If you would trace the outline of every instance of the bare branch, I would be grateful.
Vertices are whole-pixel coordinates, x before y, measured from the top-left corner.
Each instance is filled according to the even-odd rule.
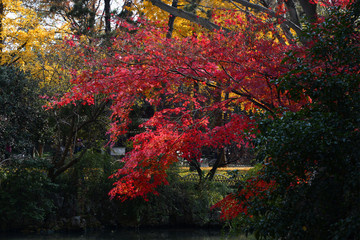
[[[299,35],[301,34],[301,30],[300,26],[299,26],[293,22],[279,15],[275,12],[263,6],[257,4],[251,3],[245,0],[230,0],[252,9],[255,10],[266,13],[270,16],[278,19],[284,21],[282,22],[291,28]],[[229,0],[225,0],[227,1]]]
[[[227,28],[222,27],[211,22],[207,19],[185,11],[168,5],[163,2],[160,0],[151,0],[152,4],[169,13],[174,16],[183,18],[195,23],[196,23],[205,28],[212,31],[215,30],[223,30],[227,32],[231,32],[231,30]]]
[[[223,30],[227,32],[231,32],[231,30],[213,23],[206,18],[200,17],[195,14],[188,12],[178,8],[173,7],[165,3],[160,0],[150,0],[154,6],[156,6],[172,15],[173,16],[183,18],[195,23],[211,31],[216,30]],[[251,3],[245,0],[223,0],[228,1],[234,3],[235,2],[242,5],[242,6],[250,8],[257,11],[263,12],[274,18],[281,20],[283,24],[284,24],[291,28],[299,35],[301,34],[301,28],[297,24],[290,20],[284,17],[277,14],[277,13],[270,9],[258,4]]]

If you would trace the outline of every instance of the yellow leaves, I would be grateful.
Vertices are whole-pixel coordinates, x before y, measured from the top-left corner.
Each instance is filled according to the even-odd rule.
[[[227,27],[229,27],[229,19],[245,18],[245,14],[237,9],[234,5],[229,2],[220,0],[178,0],[178,8],[196,15],[197,16],[207,19],[211,22]],[[167,26],[169,20],[170,14],[153,5],[150,0],[136,0],[131,10],[137,12],[137,16],[142,16],[152,21],[157,22],[161,26]],[[194,33],[199,33],[205,30],[197,24],[185,19],[177,17],[174,23],[174,29],[173,36],[180,37],[184,37],[192,35]],[[164,0],[162,1],[170,6],[172,5],[172,0]],[[241,25],[237,25],[236,27],[241,27]]]
[[[161,21],[167,19],[168,19],[169,15],[168,13],[162,10],[161,10],[154,6],[152,4],[150,1],[144,0],[146,1],[136,1],[135,4],[142,13],[149,19],[153,21]],[[169,1],[163,1],[166,3],[170,5],[171,5],[171,2]]]
[[[250,33],[254,39],[268,38],[275,39],[286,42],[286,38],[279,26],[278,22],[274,17],[264,12],[255,10],[232,1],[214,0],[178,0],[177,8],[193,14],[199,17],[207,19],[211,22],[237,32],[241,31]],[[167,28],[170,14],[151,4],[151,0],[136,0],[131,10],[134,11],[136,16],[142,16],[153,21],[157,22],[159,26]],[[174,24],[173,37],[186,37],[196,33],[198,34],[205,31],[199,25],[182,18],[176,17]],[[262,29],[260,31],[256,25],[260,22],[274,22],[274,27],[266,30]],[[278,3],[272,2],[269,7],[271,12],[284,7],[282,5],[278,5]],[[258,0],[250,0],[249,3],[262,6],[261,2]],[[161,0],[171,7],[173,0]]]
[[[44,19],[42,19],[34,9],[25,6],[21,0],[2,0],[4,8],[2,15],[0,12],[1,25],[0,32],[1,36],[0,47],[0,65],[16,65],[23,70],[28,72],[36,79],[41,81],[41,86],[45,86],[50,82],[56,81],[57,86],[63,80],[59,76],[59,70],[57,65],[46,60],[46,58],[57,54],[58,50],[52,46],[62,40],[68,29],[65,24],[60,24],[54,20],[54,26],[46,25]]]
[[[1,37],[3,41],[1,46],[1,64],[4,65],[19,64],[23,66],[32,61],[35,53],[41,49],[45,42],[54,37],[54,31],[48,30],[40,25],[40,20],[36,13],[31,9],[25,8],[20,0],[3,0],[4,10],[2,17],[2,22]]]

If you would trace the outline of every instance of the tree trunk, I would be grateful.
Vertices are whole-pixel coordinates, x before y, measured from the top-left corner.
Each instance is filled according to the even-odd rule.
[[[0,65],[4,64],[3,63],[3,55],[2,57],[3,47],[4,40],[3,31],[3,25],[4,9],[4,5],[2,0],[0,0],[0,55],[1,53],[0,60]]]
[[[203,172],[199,163],[195,158],[194,160],[193,160],[189,162],[190,168],[189,170],[191,171],[196,170],[198,174],[200,180],[199,182],[201,183],[203,179]]]
[[[110,0],[104,0],[104,4],[105,20],[105,34],[108,35],[110,34],[111,30],[111,21],[110,4]]]
[[[166,36],[167,38],[171,38],[172,36],[174,23],[176,16],[171,14],[170,14],[169,18],[168,25],[169,28]],[[178,0],[173,0],[172,5],[172,7],[177,8],[178,4]]]
[[[300,4],[304,11],[309,21],[313,22],[316,21],[317,17],[317,13],[316,8],[317,10],[317,4],[312,3],[311,4],[309,0],[299,0]]]
[[[232,32],[228,29],[220,26],[211,22],[207,19],[185,11],[181,9],[175,8],[169,5],[168,5],[160,0],[151,0],[151,3],[155,6],[156,6],[172,15],[186,19],[190,21],[198,24],[209,30],[213,31],[214,30],[223,30],[226,32]]]
[[[226,148],[222,148],[219,150],[220,152],[212,168],[206,176],[206,180],[211,181],[212,181],[218,168],[226,165]]]
[[[212,168],[208,174],[206,175],[206,179],[210,181],[212,180],[215,175],[216,172],[218,167],[225,166],[226,164],[226,148],[224,147],[220,147],[222,148],[217,149],[217,158]],[[215,112],[214,126],[222,126],[224,123],[226,117],[223,111],[219,109]],[[215,102],[221,102],[223,99],[222,94],[224,93],[221,91],[214,96],[215,100]],[[225,94],[225,99],[228,98],[228,94]]]

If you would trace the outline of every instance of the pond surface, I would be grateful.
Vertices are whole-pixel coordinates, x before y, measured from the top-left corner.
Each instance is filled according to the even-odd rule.
[[[145,230],[130,230],[110,231],[98,233],[78,234],[60,234],[40,235],[12,234],[0,235],[0,240],[251,240],[251,238],[247,238],[243,236],[227,236],[227,234],[221,232],[221,230],[215,230],[181,229],[168,229],[164,230],[156,229],[154,230],[149,229]]]

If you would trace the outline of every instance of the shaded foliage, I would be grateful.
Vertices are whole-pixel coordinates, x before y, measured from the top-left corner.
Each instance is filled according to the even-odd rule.
[[[0,159],[3,160],[3,154],[10,155],[9,146],[11,149],[11,153],[23,154],[32,150],[35,145],[45,140],[48,136],[46,114],[42,108],[42,103],[39,97],[40,93],[38,89],[37,82],[28,75],[17,68],[0,66],[0,123]]]
[[[49,166],[47,160],[35,159],[25,159],[21,160],[13,160],[11,166],[0,169],[0,230],[23,230],[27,228],[38,228],[44,224],[49,216],[55,212],[55,205],[53,201],[53,196],[56,191],[58,186],[55,184],[47,177],[46,170]]]
[[[240,211],[234,222],[243,231],[255,233],[258,238],[291,239],[355,239],[358,235],[360,212],[360,153],[358,147],[360,143],[359,132],[360,107],[359,103],[360,65],[359,24],[359,5],[358,1],[345,10],[335,8],[323,23],[308,26],[306,38],[311,40],[307,48],[289,52],[284,61],[293,65],[290,71],[278,80],[279,90],[287,94],[295,101],[309,97],[309,102],[301,110],[294,112],[283,109],[279,117],[262,119],[259,123],[260,132],[257,141],[260,151],[259,159],[266,165],[258,174],[257,179],[269,183],[274,183],[273,187],[260,191],[252,197],[244,199],[243,190],[239,191],[238,202],[234,204],[229,202],[222,207],[226,210],[237,205],[245,206],[246,211]],[[250,189],[254,184],[244,185],[245,189]]]

